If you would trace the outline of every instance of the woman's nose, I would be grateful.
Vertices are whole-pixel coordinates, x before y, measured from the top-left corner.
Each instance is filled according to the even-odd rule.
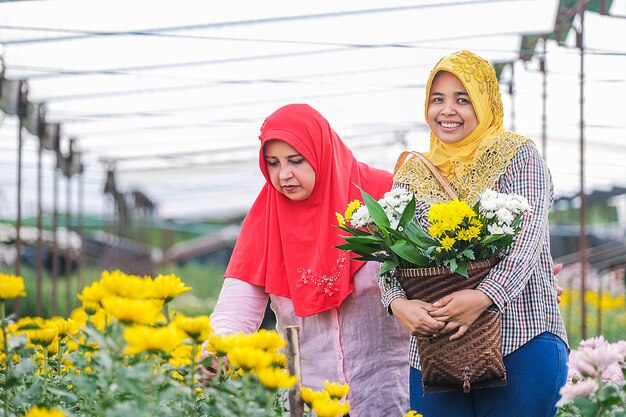
[[[279,172],[279,178],[282,179],[288,179],[292,177],[294,175],[293,174],[289,166],[284,166],[283,168],[282,166]]]
[[[442,114],[449,115],[454,114],[456,113],[456,109],[454,107],[454,103],[449,102],[445,102],[442,108]]]

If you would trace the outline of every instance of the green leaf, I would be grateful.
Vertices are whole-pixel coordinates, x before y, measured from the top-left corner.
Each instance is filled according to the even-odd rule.
[[[347,236],[343,237],[344,240],[349,243],[353,243],[357,244],[362,243],[367,243],[371,244],[384,245],[385,243],[384,239],[379,238],[381,237],[370,235],[366,235],[368,236]]]
[[[416,201],[414,193],[411,199],[405,208],[402,214],[398,224],[398,228],[402,227],[403,229],[407,227],[408,224],[412,222],[413,218],[415,217]]]
[[[508,235],[500,234],[493,234],[486,236],[480,240],[481,244],[486,244],[495,242]]]
[[[444,261],[444,263],[451,271],[452,272],[456,272],[458,266],[457,262],[455,258],[454,258]]]
[[[411,244],[405,241],[399,241],[391,246],[391,250],[403,259],[419,267],[428,266],[429,262],[428,258],[421,253],[423,252]]]
[[[471,249],[467,249],[460,253],[462,255],[468,259],[473,260],[475,260],[475,255],[473,250]]]
[[[573,401],[574,406],[575,406],[581,411],[581,415],[586,416],[595,416],[597,412],[597,407],[595,403],[587,398],[583,397],[576,397]]]
[[[368,209],[370,215],[375,224],[380,228],[386,227],[390,227],[390,223],[385,212],[379,203],[371,197],[368,193],[361,189],[362,196],[365,204]]]
[[[383,262],[381,266],[380,270],[378,274],[379,275],[381,276],[391,271],[399,266],[399,262],[394,260],[388,260],[384,262]]]
[[[343,226],[336,226],[340,229],[343,230],[352,234],[352,235],[359,236],[371,235],[371,233],[367,231],[349,226],[347,224]]]
[[[460,261],[458,264],[458,265],[455,272],[467,278],[469,278],[467,268],[468,270],[468,265],[467,261]]]
[[[410,241],[421,249],[427,249],[428,247],[437,245],[437,241],[429,235],[418,225],[412,222],[411,222],[406,225],[404,232],[406,236]]]

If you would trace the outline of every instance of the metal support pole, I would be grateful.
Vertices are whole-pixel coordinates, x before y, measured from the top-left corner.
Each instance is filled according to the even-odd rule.
[[[514,83],[515,77],[515,71],[514,69],[515,65],[515,61],[510,63],[511,73],[511,78],[509,82],[509,94],[511,98],[511,130],[514,131],[516,130],[515,121],[516,117],[515,104],[515,87]]]
[[[587,338],[586,319],[587,311],[585,302],[586,284],[586,266],[587,262],[586,257],[586,210],[584,156],[584,83],[585,79],[584,74],[584,28],[585,0],[579,0],[580,29],[577,33],[577,43],[580,50],[580,136],[579,144],[580,162],[580,189],[579,193],[580,199],[580,212],[579,223],[580,227],[579,236],[579,242],[581,285],[581,337],[583,340]]]
[[[59,175],[58,168],[55,166],[53,170],[53,217],[52,234],[53,238],[52,259],[52,277],[51,300],[51,313],[53,316],[58,314],[58,285],[59,263],[59,249],[57,233],[59,225],[58,200],[58,179]]]
[[[66,228],[65,261],[65,287],[66,303],[65,312],[68,317],[72,309],[72,290],[71,269],[72,263],[71,240],[72,227],[71,206],[71,176],[66,176]]]
[[[78,177],[78,228],[81,246],[78,257],[78,287],[77,291],[81,292],[85,285],[84,273],[83,270],[85,259],[85,239],[84,216],[84,188],[85,176],[84,172],[81,172]]]
[[[17,188],[16,192],[17,206],[16,223],[15,228],[16,230],[15,245],[16,256],[15,261],[15,275],[20,276],[21,274],[21,236],[22,214],[22,163],[23,139],[22,135],[23,129],[23,118],[20,114],[18,118],[18,134],[17,141],[18,139],[17,156]],[[14,311],[17,316],[19,316],[20,306],[20,297],[14,299]]]
[[[36,246],[36,313],[38,317],[43,317],[43,306],[42,291],[43,281],[42,274],[43,264],[42,266],[43,250],[42,238],[43,232],[43,221],[42,198],[42,163],[43,147],[40,142],[38,149],[37,164],[37,232],[38,230]]]

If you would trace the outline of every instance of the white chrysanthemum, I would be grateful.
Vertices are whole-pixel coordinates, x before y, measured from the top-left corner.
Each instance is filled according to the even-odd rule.
[[[487,225],[487,230],[488,230],[490,234],[495,235],[504,234],[504,231],[502,227],[496,224],[491,224]]]
[[[510,235],[514,235],[515,233],[515,231],[511,226],[507,225],[503,225],[502,228],[502,232],[505,234]]]
[[[527,199],[523,196],[517,194],[513,194],[512,193],[511,198],[513,205],[515,208],[514,212],[517,213],[530,212],[532,209]]]
[[[514,218],[514,216],[512,212],[506,208],[504,207],[500,207],[496,212],[496,216],[499,222],[506,224],[504,225],[509,225],[513,222]]]
[[[480,199],[480,205],[481,211],[493,211],[497,210],[498,206],[498,198],[499,194],[495,191],[491,189],[487,189],[482,195]]]
[[[350,224],[354,227],[365,227],[373,222],[368,209],[367,210],[367,206],[363,205],[358,208],[352,215],[352,219],[350,220]]]

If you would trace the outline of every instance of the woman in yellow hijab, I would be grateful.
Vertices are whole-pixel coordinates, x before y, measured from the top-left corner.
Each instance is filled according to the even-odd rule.
[[[427,417],[448,416],[516,416],[551,417],[555,415],[559,391],[567,376],[567,337],[557,304],[557,290],[549,244],[548,211],[552,201],[553,191],[550,173],[532,141],[503,128],[503,108],[495,71],[488,61],[468,51],[461,51],[440,59],[431,73],[427,84],[425,116],[431,130],[428,158],[452,187],[459,198],[472,205],[488,187],[502,193],[515,193],[526,197],[533,211],[524,215],[521,232],[516,239],[511,251],[489,273],[476,289],[457,291],[432,304],[417,300],[409,300],[395,280],[380,280],[383,302],[413,336],[436,336],[459,339],[486,308],[497,309],[502,312],[502,348],[508,386],[473,390],[467,394],[460,392],[424,393],[415,337],[411,341],[411,407]],[[394,176],[395,187],[403,187],[413,191],[419,201],[415,220],[427,227],[426,213],[431,204],[451,199],[432,172],[416,157],[404,160]]]

